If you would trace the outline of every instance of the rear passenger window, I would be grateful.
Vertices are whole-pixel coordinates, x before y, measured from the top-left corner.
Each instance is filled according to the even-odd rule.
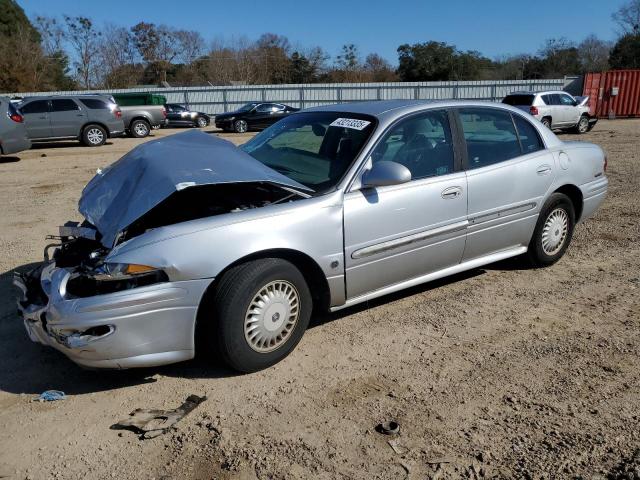
[[[533,125],[530,122],[518,115],[514,114],[513,116],[519,136],[523,154],[531,153],[543,149],[544,147],[537,131]]]
[[[80,102],[90,109],[103,109],[107,110],[109,109],[109,105],[105,101],[97,99],[80,99]]]
[[[454,157],[451,132],[446,111],[433,111],[403,120],[386,134],[382,141],[374,150],[372,156],[372,162],[385,161],[391,161],[402,164],[410,170],[413,180],[452,173],[454,169]]]
[[[55,99],[51,101],[51,112],[59,112],[68,111],[79,110],[79,106],[71,99]]]
[[[516,131],[510,113],[494,109],[478,108],[466,108],[459,111],[467,147],[469,169],[479,168],[507,160],[521,155],[521,150]]]
[[[35,101],[27,103],[20,107],[21,112],[24,114],[43,113],[48,112],[48,101],[44,100]]]

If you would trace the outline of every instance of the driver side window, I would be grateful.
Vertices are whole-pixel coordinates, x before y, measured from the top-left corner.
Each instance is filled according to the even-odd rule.
[[[373,151],[372,156],[372,162],[385,161],[392,161],[403,165],[408,168],[412,176],[412,180],[448,174],[454,172],[454,155],[451,132],[446,110],[438,110],[414,116],[400,122],[391,129]]]

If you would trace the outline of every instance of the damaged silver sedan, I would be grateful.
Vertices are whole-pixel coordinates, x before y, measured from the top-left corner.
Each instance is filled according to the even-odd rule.
[[[301,339],[314,310],[336,310],[418,284],[522,254],[539,267],[558,262],[569,245],[575,224],[591,216],[607,195],[606,158],[598,146],[578,142],[564,143],[524,112],[509,106],[479,102],[430,102],[392,101],[320,107],[293,114],[261,133],[240,148],[214,136],[192,131],[143,144],[97,175],[86,185],[78,206],[86,221],[62,225],[50,258],[33,271],[14,277],[22,293],[18,305],[31,340],[55,347],[80,365],[96,368],[126,368],[160,365],[191,359],[197,351],[215,353],[231,367],[244,373],[265,368],[286,357]]]

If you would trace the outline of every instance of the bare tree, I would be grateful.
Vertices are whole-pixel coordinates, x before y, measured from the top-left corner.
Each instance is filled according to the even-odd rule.
[[[612,46],[611,42],[603,41],[593,34],[591,34],[584,39],[578,46],[578,54],[579,60],[585,72],[603,71],[608,69],[609,67],[608,59]]]
[[[174,31],[177,45],[177,54],[176,59],[185,65],[193,63],[197,58],[201,56],[204,50],[204,40],[199,32],[195,31],[181,30]]]
[[[630,33],[632,34],[636,34],[640,33],[640,0],[629,0],[617,9],[612,15],[612,19],[617,23],[621,30],[622,35]]]
[[[63,25],[54,17],[37,16],[34,22],[35,27],[41,35],[41,45],[45,55],[51,56],[59,52],[64,52],[64,47],[65,33]]]
[[[398,79],[397,75],[387,60],[386,60],[377,53],[372,53],[366,56],[363,68],[368,77],[367,80],[374,82],[382,82],[397,81]]]
[[[142,67],[138,61],[137,51],[134,44],[133,37],[128,29],[111,24],[108,24],[103,28],[101,40],[98,45],[98,53],[100,61],[100,72],[101,84],[107,88],[125,88],[136,84],[141,76]]]
[[[97,47],[101,34],[95,27],[93,23],[89,18],[80,16],[74,17],[64,16],[66,27],[66,37],[71,46],[74,51],[74,65],[76,68],[76,75],[81,84],[85,88],[91,88],[92,84],[96,79],[96,66],[98,62]]]

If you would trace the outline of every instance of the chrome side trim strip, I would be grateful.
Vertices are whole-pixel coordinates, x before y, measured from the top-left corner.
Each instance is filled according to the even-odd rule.
[[[529,203],[518,205],[494,212],[473,217],[469,217],[469,223],[473,225],[493,220],[507,215],[511,215],[528,211],[536,208],[537,204],[536,202],[529,202]]]
[[[424,283],[435,280],[465,271],[522,254],[527,251],[527,247],[523,246],[514,247],[477,258],[434,272],[373,291],[368,293],[348,300],[343,305],[331,307],[330,311],[334,312],[366,301],[392,293]]]
[[[351,259],[359,259],[381,253],[390,250],[408,245],[438,236],[463,230],[467,228],[469,222],[466,220],[432,229],[407,236],[362,248],[351,253]]]

